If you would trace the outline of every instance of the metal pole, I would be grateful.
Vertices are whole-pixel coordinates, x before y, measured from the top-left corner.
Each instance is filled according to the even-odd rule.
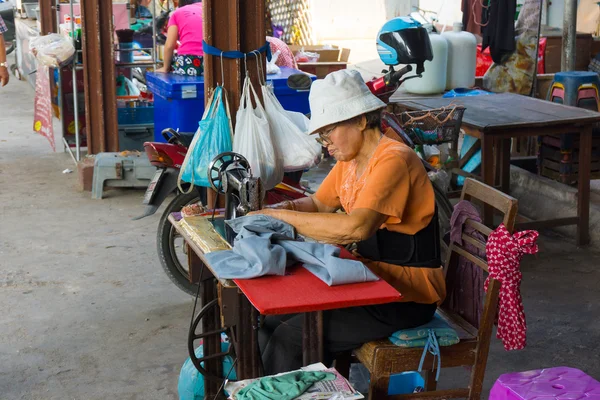
[[[62,84],[63,86],[62,73],[62,68],[60,68],[58,75],[58,82],[59,94],[58,98],[59,116],[63,123],[62,126],[64,126],[64,103],[62,98],[64,94]],[[61,22],[60,17],[60,5],[58,4],[52,9],[55,11],[55,15],[57,30],[58,32],[60,29]],[[66,140],[65,141],[65,136],[66,132],[63,128],[62,132],[64,151],[71,151]],[[73,157],[74,161],[76,159]]]
[[[571,71],[575,70],[576,42],[577,5],[577,0],[565,0],[564,3],[563,38],[562,46],[561,71]]]
[[[152,25],[153,43],[152,57],[153,65],[153,70],[156,71],[156,65],[158,60],[157,53],[157,42],[156,38],[157,34],[156,27],[156,21],[157,15],[156,13],[157,9],[156,4],[157,0],[155,0],[152,2],[154,10],[153,9],[153,15]]]
[[[542,17],[544,4],[545,0],[539,0],[540,7],[539,9],[539,13],[537,21],[538,22],[537,29],[536,46],[536,50],[535,54],[538,54],[539,50],[539,41],[541,34]],[[538,81],[537,76],[537,62],[533,72],[533,81],[530,92],[529,96],[534,97],[537,90]]]
[[[72,72],[73,99],[74,109],[74,123],[75,131],[76,153],[76,160],[80,162],[80,149],[79,126],[79,122],[78,103],[77,80],[77,71],[76,67],[77,65],[78,53],[75,49],[75,56],[73,61]],[[76,50],[75,24],[74,11],[73,0],[70,0],[71,28],[73,44]]]

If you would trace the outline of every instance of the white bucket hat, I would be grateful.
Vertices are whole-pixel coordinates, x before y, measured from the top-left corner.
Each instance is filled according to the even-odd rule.
[[[323,79],[317,80],[312,84],[309,96],[311,115],[309,127],[309,134],[313,134],[326,126],[344,121],[363,114],[383,108],[386,104],[370,92],[358,71],[345,69],[330,73]]]

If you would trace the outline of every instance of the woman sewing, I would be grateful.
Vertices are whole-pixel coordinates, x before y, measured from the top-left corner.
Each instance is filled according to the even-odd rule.
[[[171,72],[179,75],[198,76],[203,74],[203,58],[204,54],[202,45],[203,39],[203,6],[201,0],[179,0],[179,7],[171,16],[168,23],[167,37],[164,49],[164,66],[156,72],[166,73]],[[174,53],[177,48],[177,54]]]
[[[440,261],[433,188],[424,167],[415,152],[407,146],[383,135],[380,129],[380,111],[386,105],[371,93],[357,71],[341,70],[328,75],[325,79],[314,82],[309,97],[311,111],[310,132],[319,135],[317,139],[338,162],[312,197],[285,202],[259,212],[284,221],[294,226],[299,234],[324,242],[342,245],[357,243],[357,253],[368,267],[402,294],[401,302],[380,305],[332,310],[323,312],[325,361],[330,362],[337,353],[354,349],[367,342],[388,337],[397,330],[419,326],[429,322],[445,296],[445,283]],[[302,366],[302,315],[268,316],[259,334],[259,339],[265,372],[271,374],[297,369]]]

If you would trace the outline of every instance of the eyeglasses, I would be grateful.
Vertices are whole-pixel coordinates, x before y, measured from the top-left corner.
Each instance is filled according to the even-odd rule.
[[[323,133],[319,133],[317,139],[316,137],[316,141],[324,147],[326,147],[332,144],[333,143],[330,138],[330,137],[332,133],[337,127],[337,125],[327,131]]]

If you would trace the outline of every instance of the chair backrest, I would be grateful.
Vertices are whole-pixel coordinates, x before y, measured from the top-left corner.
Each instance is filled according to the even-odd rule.
[[[518,200],[502,192],[474,179],[466,178],[461,195],[461,200],[474,201],[482,202],[484,207],[491,206],[500,212],[503,216],[503,223],[509,232],[513,232],[517,215],[518,207]],[[475,254],[469,251],[463,246],[455,243],[451,243],[447,256],[446,265],[446,269],[452,260],[453,252],[466,258],[488,272],[487,261]],[[487,238],[493,230],[493,226],[487,226],[481,223],[471,220],[467,220],[465,225]],[[469,235],[463,232],[462,237],[464,243],[468,243],[481,250],[485,251],[486,242],[482,241],[474,235]]]
[[[475,362],[472,372],[470,389],[471,393],[480,393],[482,388],[490,341],[497,310],[500,282],[494,279],[490,280],[478,329],[473,327],[461,318],[457,317],[462,323],[467,324],[471,327],[470,331],[477,331],[477,346]],[[518,207],[518,201],[514,198],[476,180],[469,178],[465,180],[461,196],[461,200],[482,202],[484,206],[491,206],[503,214],[503,222],[509,232],[513,233]],[[466,246],[451,242],[446,261],[446,270],[451,262],[458,262],[458,256],[462,256],[487,272],[488,268],[487,261],[479,256],[478,251],[469,251]],[[462,236],[463,244],[471,244],[475,249],[485,251],[486,242],[481,240],[479,235],[468,235],[463,228]],[[468,219],[463,227],[468,226],[487,239],[494,229],[487,225]]]
[[[485,205],[491,206],[503,214],[503,222],[509,232],[513,232],[518,210],[518,201],[513,197],[472,178],[466,178],[461,195],[461,200],[465,200],[472,201],[473,199],[481,201]]]

